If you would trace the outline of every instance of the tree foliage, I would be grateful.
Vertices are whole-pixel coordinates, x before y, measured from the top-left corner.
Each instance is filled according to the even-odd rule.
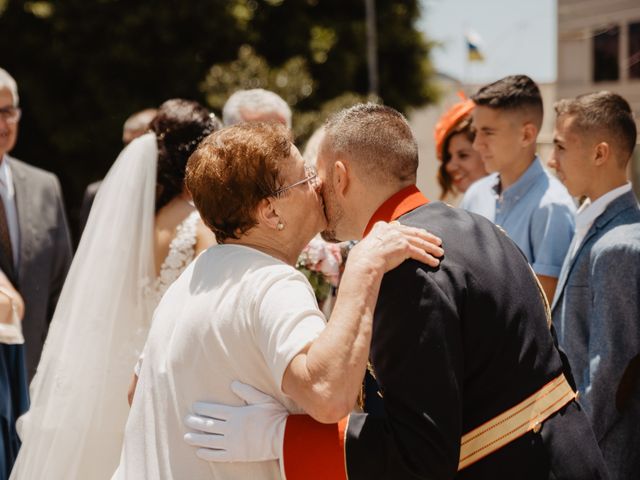
[[[237,59],[227,63],[216,64],[210,68],[200,89],[205,93],[206,100],[210,107],[220,112],[230,94],[239,89],[263,88],[276,92],[290,105],[295,106],[301,100],[312,94],[313,90],[313,80],[308,71],[306,59],[301,56],[295,56],[288,59],[279,67],[271,67],[265,58],[256,54],[251,46],[245,44],[240,47]]]
[[[23,111],[20,138],[14,155],[55,172],[61,177],[69,205],[76,206],[87,183],[103,176],[120,149],[122,122],[133,112],[173,97],[190,98],[205,102],[219,114],[226,97],[236,89],[260,86],[279,92],[294,108],[295,133],[303,140],[332,109],[364,99],[368,91],[364,2],[360,0],[205,0],[158,2],[147,0],[66,0],[44,1],[0,0],[0,29],[3,33],[1,64],[18,80]],[[418,0],[377,0],[377,15],[380,95],[384,102],[402,111],[434,99],[428,55],[430,46],[414,26],[420,14]]]

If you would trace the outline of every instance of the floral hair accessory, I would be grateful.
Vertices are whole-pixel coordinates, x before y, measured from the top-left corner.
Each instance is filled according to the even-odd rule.
[[[188,152],[192,151],[201,141],[215,130],[221,126],[220,122],[217,118],[214,113],[209,113],[209,120],[208,124],[198,136],[190,141],[189,142],[181,143],[177,148],[179,151]],[[169,128],[157,133],[157,139],[163,141],[164,141],[165,137],[173,131]]]
[[[448,135],[462,119],[468,116],[475,106],[475,104],[471,99],[467,99],[463,92],[457,92],[462,101],[455,104],[441,116],[435,127],[434,134],[436,146],[436,154],[438,159],[440,160],[444,157],[443,146]]]

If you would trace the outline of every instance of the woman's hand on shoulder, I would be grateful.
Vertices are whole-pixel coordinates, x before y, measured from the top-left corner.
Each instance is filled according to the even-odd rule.
[[[349,255],[349,260],[353,263],[359,263],[383,274],[395,268],[408,259],[413,259],[435,268],[440,264],[439,258],[443,256],[444,252],[441,239],[421,228],[407,226],[396,222],[377,222],[369,234],[353,248]]]

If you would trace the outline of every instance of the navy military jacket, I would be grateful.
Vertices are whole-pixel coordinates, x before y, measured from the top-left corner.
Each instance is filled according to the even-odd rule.
[[[445,255],[439,267],[435,269],[414,261],[407,261],[384,277],[375,313],[370,360],[383,397],[383,415],[353,414],[349,416],[344,441],[345,476],[351,480],[378,479],[590,479],[608,478],[604,463],[588,420],[578,403],[573,401],[545,421],[538,433],[530,431],[504,447],[457,473],[462,435],[521,402],[563,372],[573,382],[568,365],[562,358],[548,325],[549,312],[536,279],[523,254],[504,232],[483,217],[440,203],[431,203],[417,208],[399,218],[400,223],[423,228],[443,239]],[[318,442],[309,446],[309,468],[317,475],[324,453]],[[289,480],[296,480],[294,463],[307,462],[298,454],[294,461],[285,449],[285,470]],[[298,432],[296,442],[303,441]]]

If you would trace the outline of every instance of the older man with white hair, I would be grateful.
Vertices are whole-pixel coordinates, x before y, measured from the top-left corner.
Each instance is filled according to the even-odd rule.
[[[23,325],[25,339],[27,368],[30,379],[35,372],[52,315],[72,258],[71,242],[58,178],[53,174],[22,162],[8,155],[16,143],[21,113],[17,85],[9,73],[0,68],[0,192],[5,214],[0,216],[0,232],[6,229],[9,241],[2,241],[2,268],[24,298],[26,309]]]
[[[257,88],[258,89],[240,90],[237,91],[229,97],[223,108],[223,122],[225,126],[229,126],[243,122],[275,122],[280,123],[291,129],[292,121],[292,113],[290,107],[280,96],[273,92],[265,89]]]
[[[9,73],[0,67],[0,267],[12,284],[24,299],[25,311],[22,325],[24,336],[24,344],[0,344],[0,420],[2,427],[0,438],[0,479],[8,478],[20,446],[15,427],[16,419],[27,410],[29,404],[27,385],[37,366],[52,315],[71,261],[72,254],[70,238],[63,206],[60,184],[55,175],[29,165],[9,156],[16,142],[19,122],[21,116],[17,84]]]
[[[16,143],[19,121],[21,117],[17,84],[8,72],[0,67],[0,267],[11,283],[24,299],[25,313],[22,326],[24,334],[24,344],[0,344],[0,421],[3,425],[0,440],[0,479],[8,478],[20,445],[15,429],[16,418],[28,409],[28,379],[34,374],[52,315],[72,258],[71,244],[64,211],[60,186],[56,176],[8,156]]]

